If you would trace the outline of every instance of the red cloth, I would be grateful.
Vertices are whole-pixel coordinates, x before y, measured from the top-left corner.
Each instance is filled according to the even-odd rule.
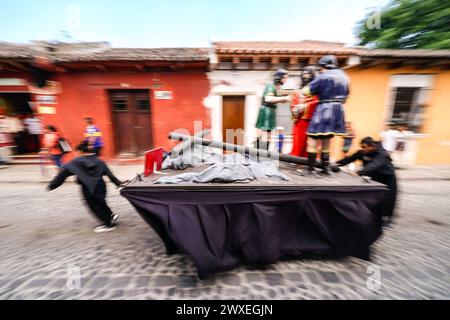
[[[292,150],[290,154],[294,156],[307,157],[307,137],[306,132],[313,115],[318,103],[318,96],[300,96],[300,92],[294,92],[292,96],[292,101],[291,110],[296,105],[301,103],[305,103],[306,107],[303,113],[299,114],[298,119],[295,123],[293,127],[293,145]]]
[[[155,169],[157,170],[161,170],[162,166],[164,149],[162,148],[158,148],[146,152],[145,155],[145,167],[144,176],[146,177],[153,173]]]

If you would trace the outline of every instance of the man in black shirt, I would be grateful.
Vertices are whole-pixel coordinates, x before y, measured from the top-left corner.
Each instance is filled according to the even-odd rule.
[[[90,150],[87,143],[82,143],[77,147],[77,151],[81,152],[81,155],[63,166],[59,174],[52,180],[48,186],[48,190],[54,190],[63,184],[67,177],[74,175],[77,177],[77,181],[81,186],[83,195],[89,207],[94,214],[103,224],[95,229],[95,232],[105,232],[114,230],[118,215],[114,214],[106,203],[106,186],[102,176],[108,176],[111,181],[118,187],[123,183],[117,179],[102,160],[98,159],[94,152]]]
[[[360,159],[363,163],[363,168],[356,173],[361,176],[368,176],[373,180],[386,185],[391,190],[386,200],[386,204],[384,212],[385,219],[385,224],[388,225],[392,222],[392,216],[393,218],[397,194],[397,184],[394,165],[393,165],[389,153],[383,148],[381,143],[374,141],[371,137],[367,137],[361,140],[361,150],[348,157],[346,157],[336,163],[339,166],[343,166]]]

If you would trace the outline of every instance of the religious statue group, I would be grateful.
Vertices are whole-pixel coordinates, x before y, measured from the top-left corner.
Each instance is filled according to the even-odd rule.
[[[340,170],[339,167],[344,166],[356,161],[362,161],[363,167],[355,173],[386,185],[389,190],[384,206],[383,213],[385,226],[392,222],[397,195],[397,181],[394,167],[389,153],[383,148],[382,144],[371,137],[366,137],[361,140],[361,149],[349,156],[348,153],[355,135],[350,122],[345,122],[344,105],[349,94],[349,77],[338,66],[336,57],[332,55],[327,55],[318,60],[318,66],[308,66],[303,69],[300,76],[300,88],[296,90],[283,90],[283,84],[288,80],[288,72],[282,69],[277,71],[274,75],[273,83],[266,86],[258,116],[256,127],[259,131],[256,143],[258,148],[269,150],[271,132],[276,128],[276,110],[277,104],[290,102],[293,125],[293,143],[291,155],[307,158],[307,170],[302,172],[306,175],[315,174],[316,161],[319,160],[319,170],[326,175],[330,175],[330,143],[332,138],[336,136],[342,136],[344,141],[342,150],[344,158],[336,162],[332,170]]]
[[[291,155],[308,158],[308,171],[313,173],[316,159],[320,154],[321,171],[326,174],[329,172],[330,152],[330,141],[335,136],[345,136],[348,132],[346,125],[343,106],[349,94],[349,77],[338,66],[336,56],[328,55],[321,58],[318,63],[320,70],[315,66],[308,66],[303,69],[300,76],[300,88],[292,92],[281,88],[288,78],[288,71],[281,69],[275,73],[273,83],[266,86],[263,95],[263,100],[255,127],[260,131],[257,140],[257,148],[268,148],[270,141],[270,135],[276,126],[276,108],[278,103],[290,102],[293,122],[293,144]]]

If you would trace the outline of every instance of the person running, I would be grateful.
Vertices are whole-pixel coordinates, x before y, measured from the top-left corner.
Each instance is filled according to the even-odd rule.
[[[85,141],[76,147],[80,155],[63,166],[59,174],[49,183],[48,188],[49,192],[61,186],[68,177],[74,175],[77,177],[77,181],[81,186],[83,196],[89,208],[98,220],[102,222],[101,226],[96,227],[94,231],[98,233],[111,231],[115,229],[118,215],[113,213],[106,202],[106,195],[107,191],[103,176],[107,176],[119,188],[123,183],[117,178],[113,174],[104,162],[97,157],[91,150]]]
[[[346,121],[345,125],[346,131],[344,136],[343,137],[343,146],[342,150],[344,158],[346,155],[347,157],[347,155],[351,148],[353,140],[355,137],[355,132],[353,128],[352,124],[350,121]]]

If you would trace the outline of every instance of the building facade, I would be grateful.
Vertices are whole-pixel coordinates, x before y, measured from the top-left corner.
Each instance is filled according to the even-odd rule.
[[[0,61],[0,96],[10,107],[9,113],[16,114],[36,113],[47,124],[55,125],[72,144],[82,141],[85,124],[82,117],[92,117],[97,125],[102,131],[105,144],[104,155],[106,159],[137,156],[154,147],[170,148],[174,143],[168,140],[168,132],[182,128],[193,132],[195,120],[201,120],[206,128],[210,126],[209,117],[203,105],[203,98],[207,96],[209,91],[209,84],[206,74],[209,67],[208,50],[198,48],[124,49],[111,48],[105,43],[65,44],[47,45],[42,48],[38,45],[31,50],[15,45],[10,45],[9,52],[4,44],[0,52],[3,57]]]
[[[210,108],[211,121],[214,137],[220,139],[224,138],[226,129],[242,128],[246,135],[241,140],[244,145],[251,146],[257,135],[255,126],[264,85],[272,81],[273,72],[280,67],[290,71],[290,81],[285,85],[286,89],[298,88],[300,69],[308,65],[314,65],[321,56],[331,54],[336,56],[340,65],[350,77],[350,95],[345,105],[346,119],[352,122],[357,134],[352,150],[357,150],[360,138],[371,136],[378,139],[388,123],[404,123],[414,132],[408,136],[407,148],[402,155],[402,162],[410,164],[450,164],[450,129],[446,124],[450,119],[450,92],[444,88],[449,88],[450,74],[450,50],[431,51],[425,50],[373,50],[346,47],[341,43],[333,43],[317,41],[302,41],[300,42],[215,42],[211,57],[211,71],[207,74],[211,84],[211,91],[205,104]],[[292,126],[289,105],[285,104],[277,107],[277,125],[284,129],[285,137],[283,152],[290,152]],[[332,157],[336,159],[341,156],[342,139],[334,138],[332,148]]]
[[[298,88],[301,69],[308,65],[314,65],[321,56],[328,54],[336,55],[340,66],[350,77],[350,95],[345,105],[346,119],[352,122],[356,132],[356,138],[351,151],[358,149],[358,141],[365,136],[379,138],[387,123],[395,122],[407,124],[413,132],[408,138],[407,148],[403,154],[403,161],[412,164],[450,164],[450,91],[450,50],[388,50],[345,47],[344,44],[318,41],[295,42],[215,42],[211,48],[151,48],[147,49],[127,48],[112,48],[106,43],[57,43],[35,42],[30,45],[0,43],[0,108],[9,114],[23,116],[34,113],[46,124],[56,125],[73,146],[82,140],[85,125],[82,118],[88,116],[94,118],[97,126],[102,130],[105,143],[104,158],[109,159],[136,156],[154,147],[171,148],[175,143],[166,139],[169,132],[179,129],[194,133],[194,129],[211,128],[213,138],[253,146],[257,133],[255,126],[264,86],[271,81],[275,69],[284,68],[290,72],[290,78],[284,89]],[[290,153],[292,124],[289,104],[277,107],[277,126],[283,129],[285,138],[283,152]],[[342,138],[334,138],[332,144],[332,158],[340,158]],[[236,135],[227,136],[227,129],[237,130]]]

